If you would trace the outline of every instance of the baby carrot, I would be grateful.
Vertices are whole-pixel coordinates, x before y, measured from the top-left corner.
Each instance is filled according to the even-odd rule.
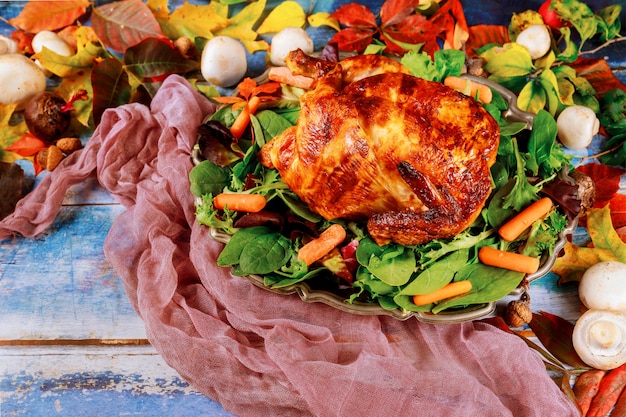
[[[626,386],[626,364],[609,371],[607,373],[600,383],[597,394],[594,397],[590,405],[587,415],[587,417],[605,417],[617,402],[620,395]]]
[[[232,211],[251,212],[259,212],[266,206],[266,199],[263,195],[257,194],[233,193],[221,193],[214,197],[213,203],[215,207],[220,210],[227,208]]]
[[[620,395],[612,411],[611,412],[611,416],[614,417],[626,417],[626,389],[624,389]]]
[[[574,395],[581,412],[581,417],[585,417],[589,409],[593,397],[598,393],[599,385],[606,372],[607,371],[596,369],[592,369],[579,375],[574,384],[573,389]]]
[[[469,292],[472,288],[472,283],[468,280],[463,280],[461,281],[451,282],[443,287],[430,293],[413,295],[413,303],[419,306],[429,304]]]
[[[300,75],[295,75],[286,67],[272,67],[269,71],[268,75],[268,79],[272,81],[278,82],[289,85],[295,87],[305,89],[311,89],[314,83],[314,79],[312,78]]]
[[[320,259],[341,243],[346,238],[346,231],[340,224],[333,224],[321,233],[319,237],[310,241],[300,248],[298,252],[298,258],[305,262],[307,266],[310,265],[314,262]]]
[[[250,116],[256,112],[260,103],[260,98],[257,96],[252,96],[245,107],[243,107],[241,111],[235,120],[230,128],[231,132],[236,139],[240,138],[243,134],[250,121]]]
[[[470,80],[465,78],[454,76],[447,76],[444,80],[444,85],[445,85],[462,93],[471,97],[476,98],[484,103],[491,103],[493,96],[491,89],[487,86]]]
[[[526,229],[532,225],[537,220],[538,220],[547,214],[553,208],[553,202],[549,197],[545,197],[536,201],[516,215],[501,227],[498,231],[499,235],[506,241],[513,241]]]
[[[503,251],[493,248],[484,246],[479,249],[478,256],[481,262],[487,265],[520,272],[529,273],[533,273],[537,271],[541,261],[537,258],[524,255],[518,253]]]

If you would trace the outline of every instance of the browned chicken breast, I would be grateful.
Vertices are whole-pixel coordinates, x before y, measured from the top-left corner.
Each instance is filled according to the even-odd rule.
[[[374,55],[360,55],[335,63],[317,60],[298,52],[292,52],[286,61],[292,72],[317,78],[315,88],[302,96],[300,117],[295,127],[288,129],[263,147],[259,158],[265,166],[276,168],[286,183],[311,209],[327,219],[343,218],[368,221],[368,231],[379,245],[392,241],[407,245],[421,244],[437,238],[451,237],[466,229],[478,216],[491,191],[490,168],[495,161],[499,139],[498,124],[479,103],[438,83],[428,81],[409,75],[404,67],[393,60]]]

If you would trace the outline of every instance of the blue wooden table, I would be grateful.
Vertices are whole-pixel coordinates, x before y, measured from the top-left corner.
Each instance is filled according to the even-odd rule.
[[[63,416],[232,416],[220,404],[199,393],[167,365],[147,341],[143,323],[132,308],[126,296],[121,280],[103,257],[103,243],[113,221],[124,209],[98,185],[95,178],[72,188],[66,196],[62,210],[51,228],[36,238],[18,238],[0,242],[0,415]],[[532,284],[531,292],[534,310],[546,310],[573,320],[579,315],[577,293],[555,287],[555,276],[548,276]],[[538,7],[540,1],[499,1],[467,2],[465,6],[469,25],[480,23],[507,24],[512,12]],[[15,15],[23,2],[0,1],[0,13],[4,19]],[[624,70],[625,48],[620,48],[612,60],[615,71],[622,80],[626,79]],[[34,176],[29,163],[22,163],[28,177],[33,182]],[[599,5],[614,3],[610,1],[595,1]],[[6,32],[10,30],[6,25],[1,28]]]

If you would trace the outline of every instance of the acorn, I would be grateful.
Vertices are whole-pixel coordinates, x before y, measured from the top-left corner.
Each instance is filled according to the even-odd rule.
[[[49,171],[53,171],[58,165],[65,156],[61,150],[55,145],[52,145],[48,147],[41,150],[37,155],[38,161],[42,167]]]
[[[533,317],[530,307],[530,298],[526,292],[522,294],[519,300],[515,300],[508,303],[506,308],[504,320],[510,327],[520,327],[530,322]]]

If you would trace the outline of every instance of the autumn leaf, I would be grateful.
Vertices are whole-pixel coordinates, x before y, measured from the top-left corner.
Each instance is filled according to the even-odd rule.
[[[563,363],[576,368],[589,368],[580,358],[574,349],[572,339],[574,324],[558,316],[543,311],[540,313],[533,313],[533,317],[529,325],[539,340],[551,354]]]
[[[580,59],[569,65],[576,70],[578,75],[588,80],[595,90],[599,98],[603,97],[606,93],[616,89],[620,89],[626,91],[626,87],[616,76],[605,59],[578,58]]]
[[[9,20],[10,24],[21,29],[26,32],[37,33],[43,30],[47,30],[54,31],[70,25],[86,13],[87,9],[90,5],[90,0],[67,0],[63,1],[30,1],[25,4],[19,15],[14,18]]]
[[[623,242],[615,230],[611,220],[611,202],[606,206],[599,209],[592,209],[587,216],[587,227],[589,235],[593,243],[594,248],[608,250],[612,251],[620,262],[626,263],[626,243]]]
[[[20,139],[16,141],[10,146],[5,149],[9,151],[14,152],[23,157],[27,157],[32,156],[36,154],[41,150],[49,146],[41,140],[29,133],[25,133]]]
[[[225,28],[229,25],[228,16],[228,8],[224,5],[218,2],[212,2],[206,5],[196,5],[186,2],[166,17],[157,16],[161,26],[170,39],[176,39],[183,36],[194,40],[196,37],[209,38],[213,37],[213,33]]]
[[[467,52],[469,57],[475,57],[478,55],[477,50],[485,46],[493,44],[502,45],[511,41],[510,40],[507,27],[499,25],[476,25],[469,28],[469,37],[466,46]]]
[[[142,41],[138,44],[127,49],[123,58],[126,69],[133,74],[141,79],[151,81],[155,79],[162,79],[168,75],[177,73],[181,74],[193,71],[199,69],[199,62],[184,58],[169,40],[153,38],[149,38]]]
[[[269,49],[269,45],[264,40],[257,40],[258,35],[254,28],[257,22],[264,12],[266,4],[266,0],[260,0],[250,3],[246,6],[238,13],[233,16],[229,19],[229,25],[215,34],[216,35],[230,36],[241,41],[249,53],[253,53],[261,50],[265,50]]]
[[[328,26],[338,31],[340,30],[339,22],[334,18],[332,18],[330,13],[326,12],[320,12],[310,15],[307,19],[308,23],[313,27]]]
[[[626,245],[614,228],[611,220],[610,205],[606,205],[605,207],[592,209],[587,213],[588,223],[587,229],[593,245],[593,247],[579,247],[569,242],[567,242],[564,248],[564,255],[557,258],[551,270],[560,277],[558,282],[561,284],[566,282],[579,281],[586,270],[596,263],[604,261],[617,260],[622,262],[626,262]]]
[[[336,19],[343,25],[349,28],[363,28],[376,29],[377,25],[376,18],[369,8],[363,5],[355,3],[351,3],[342,5],[331,14],[331,17]]]
[[[620,188],[620,179],[623,174],[626,173],[626,169],[606,165],[597,163],[590,163],[576,167],[576,170],[589,176],[594,182],[596,190],[596,202],[601,204],[610,201]]]
[[[570,282],[579,282],[586,270],[597,263],[605,261],[617,260],[613,252],[609,250],[576,246],[570,242],[566,242],[563,250],[564,254],[556,259],[551,271],[559,276],[558,283],[560,285]]]
[[[76,122],[85,128],[89,129],[93,129],[94,123],[92,116],[92,102],[93,92],[91,78],[92,71],[91,68],[81,71],[63,78],[60,83],[55,89],[55,92],[61,96],[67,101],[79,90],[85,90],[89,99],[87,100],[78,100],[73,103],[71,113],[73,122]]]
[[[94,8],[92,15],[92,20],[91,24],[94,31],[106,46],[117,52],[124,52],[127,48],[135,45],[148,38],[165,38],[156,19],[147,6],[140,0],[121,0]]]
[[[106,109],[126,104],[130,101],[131,93],[131,88],[128,76],[121,62],[114,58],[109,58],[95,65],[92,72],[91,80],[93,91],[93,116],[95,125],[98,125],[103,114]]]
[[[0,136],[0,150],[5,150],[18,140],[29,131],[23,119],[20,123],[13,123],[12,118],[17,106],[16,104],[11,104],[9,105],[0,105],[0,128],[2,132]],[[21,158],[19,154],[10,151],[8,152],[0,152],[0,161],[5,162],[13,162],[16,160]]]
[[[257,33],[260,34],[276,33],[287,27],[302,27],[306,21],[306,16],[304,11],[298,3],[294,1],[284,1],[271,11],[269,14],[257,29]]]
[[[383,3],[380,12],[381,23],[383,27],[394,25],[401,22],[415,12],[416,7],[420,4],[420,0],[388,0]]]

